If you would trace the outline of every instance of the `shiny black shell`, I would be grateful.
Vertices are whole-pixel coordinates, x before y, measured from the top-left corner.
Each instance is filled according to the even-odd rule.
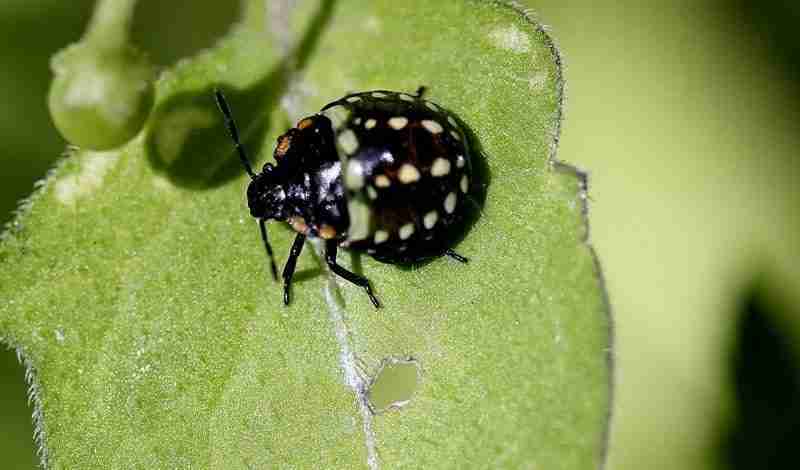
[[[284,220],[302,236],[324,239],[350,249],[365,252],[382,261],[393,263],[411,263],[446,254],[455,239],[473,188],[471,161],[466,134],[457,118],[445,109],[419,95],[381,90],[350,94],[325,106],[319,113],[305,118],[278,138],[274,154],[276,164],[266,163],[260,173],[253,174],[247,193],[251,215],[261,220]]]
[[[452,240],[452,228],[460,222],[471,188],[471,160],[466,136],[456,117],[439,105],[415,95],[382,90],[376,90],[351,94],[326,105],[319,114],[329,118],[339,161],[348,217],[346,234],[339,244],[351,249],[364,251],[381,261],[403,263],[419,261],[444,254]]]

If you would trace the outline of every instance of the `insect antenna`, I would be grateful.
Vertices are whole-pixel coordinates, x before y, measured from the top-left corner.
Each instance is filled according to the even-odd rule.
[[[256,175],[253,171],[252,167],[248,158],[244,147],[239,137],[239,133],[231,112],[230,108],[223,94],[219,89],[215,89],[214,92],[217,105],[224,117],[225,124],[232,139],[242,164],[252,180]]]

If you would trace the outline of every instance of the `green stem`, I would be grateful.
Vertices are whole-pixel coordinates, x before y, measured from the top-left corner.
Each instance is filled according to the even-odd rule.
[[[105,49],[112,49],[124,47],[128,43],[136,0],[98,0],[91,20],[84,37],[84,41]]]

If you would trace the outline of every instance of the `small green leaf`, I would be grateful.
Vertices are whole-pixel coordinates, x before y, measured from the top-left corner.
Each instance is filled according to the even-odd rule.
[[[344,0],[305,5],[292,13],[291,28],[268,35],[258,30],[263,11],[249,7],[243,23],[216,47],[167,71],[158,83],[155,109],[144,134],[117,152],[79,152],[64,160],[0,244],[0,336],[22,350],[32,370],[44,458],[52,468],[515,468],[582,469],[599,467],[603,462],[609,404],[609,320],[597,264],[586,239],[583,181],[574,171],[553,161],[561,115],[561,64],[549,38],[525,13],[504,3]],[[249,217],[243,195],[245,181],[213,103],[212,88],[225,88],[251,153],[270,154],[273,140],[287,125],[280,97],[293,120],[350,91],[380,88],[411,91],[426,85],[431,99],[456,113],[472,132],[477,162],[485,166],[486,198],[478,216],[456,249],[471,259],[467,266],[443,258],[411,269],[379,263],[366,256],[341,254],[343,264],[369,277],[385,307],[375,311],[361,289],[332,278],[311,248],[300,258],[292,305],[283,307],[279,285],[272,283],[255,222]],[[275,224],[271,239],[282,260],[291,242],[292,232]],[[288,56],[270,47],[277,37],[290,40]]]

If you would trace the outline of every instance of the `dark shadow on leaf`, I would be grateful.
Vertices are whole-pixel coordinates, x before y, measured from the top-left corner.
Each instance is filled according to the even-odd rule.
[[[791,107],[796,111],[800,106],[800,44],[797,40],[796,26],[800,20],[800,8],[796,2],[781,0],[734,0],[722,3],[719,11],[725,22],[737,25],[736,34],[754,50],[762,60],[768,61],[778,67],[787,89],[791,94],[784,92],[784,107]]]
[[[166,2],[162,0],[140,0],[136,2],[131,29],[132,42],[146,51],[153,62],[162,66],[173,64],[182,58],[191,56],[210,47],[234,25],[242,15],[242,2],[193,2],[191,8],[187,8],[186,2]]]
[[[800,364],[788,332],[780,323],[780,319],[787,317],[780,314],[780,307],[768,297],[768,290],[759,283],[749,289],[743,299],[738,317],[737,334],[730,358],[730,375],[735,393],[735,398],[733,418],[722,435],[718,467],[722,469],[794,469],[800,466],[800,458],[797,454],[797,444],[800,440]]]
[[[363,263],[362,256],[361,252],[349,252],[351,265],[351,270],[356,273],[363,275]]]
[[[38,460],[34,441],[31,437],[35,434],[31,421],[31,415],[33,411],[31,404],[26,398],[27,385],[25,381],[25,372],[14,351],[6,348],[4,343],[0,341],[0,414],[5,440],[0,446],[4,452],[4,468],[38,468]]]
[[[151,165],[177,185],[195,189],[213,188],[240,176],[243,172],[213,97],[213,90],[216,85],[225,93],[241,131],[244,144],[251,152],[251,158],[258,160],[252,149],[259,149],[270,125],[268,120],[271,113],[287,90],[294,73],[302,70],[315,50],[319,39],[332,16],[335,0],[325,0],[321,5],[294,51],[281,61],[262,79],[252,86],[245,89],[238,89],[222,84],[214,84],[200,90],[171,96],[156,107],[150,121],[145,139],[145,148]]]
[[[292,283],[294,284],[303,282],[317,277],[322,274],[322,268],[313,268],[311,269],[306,269],[299,271],[295,272],[292,278]]]

